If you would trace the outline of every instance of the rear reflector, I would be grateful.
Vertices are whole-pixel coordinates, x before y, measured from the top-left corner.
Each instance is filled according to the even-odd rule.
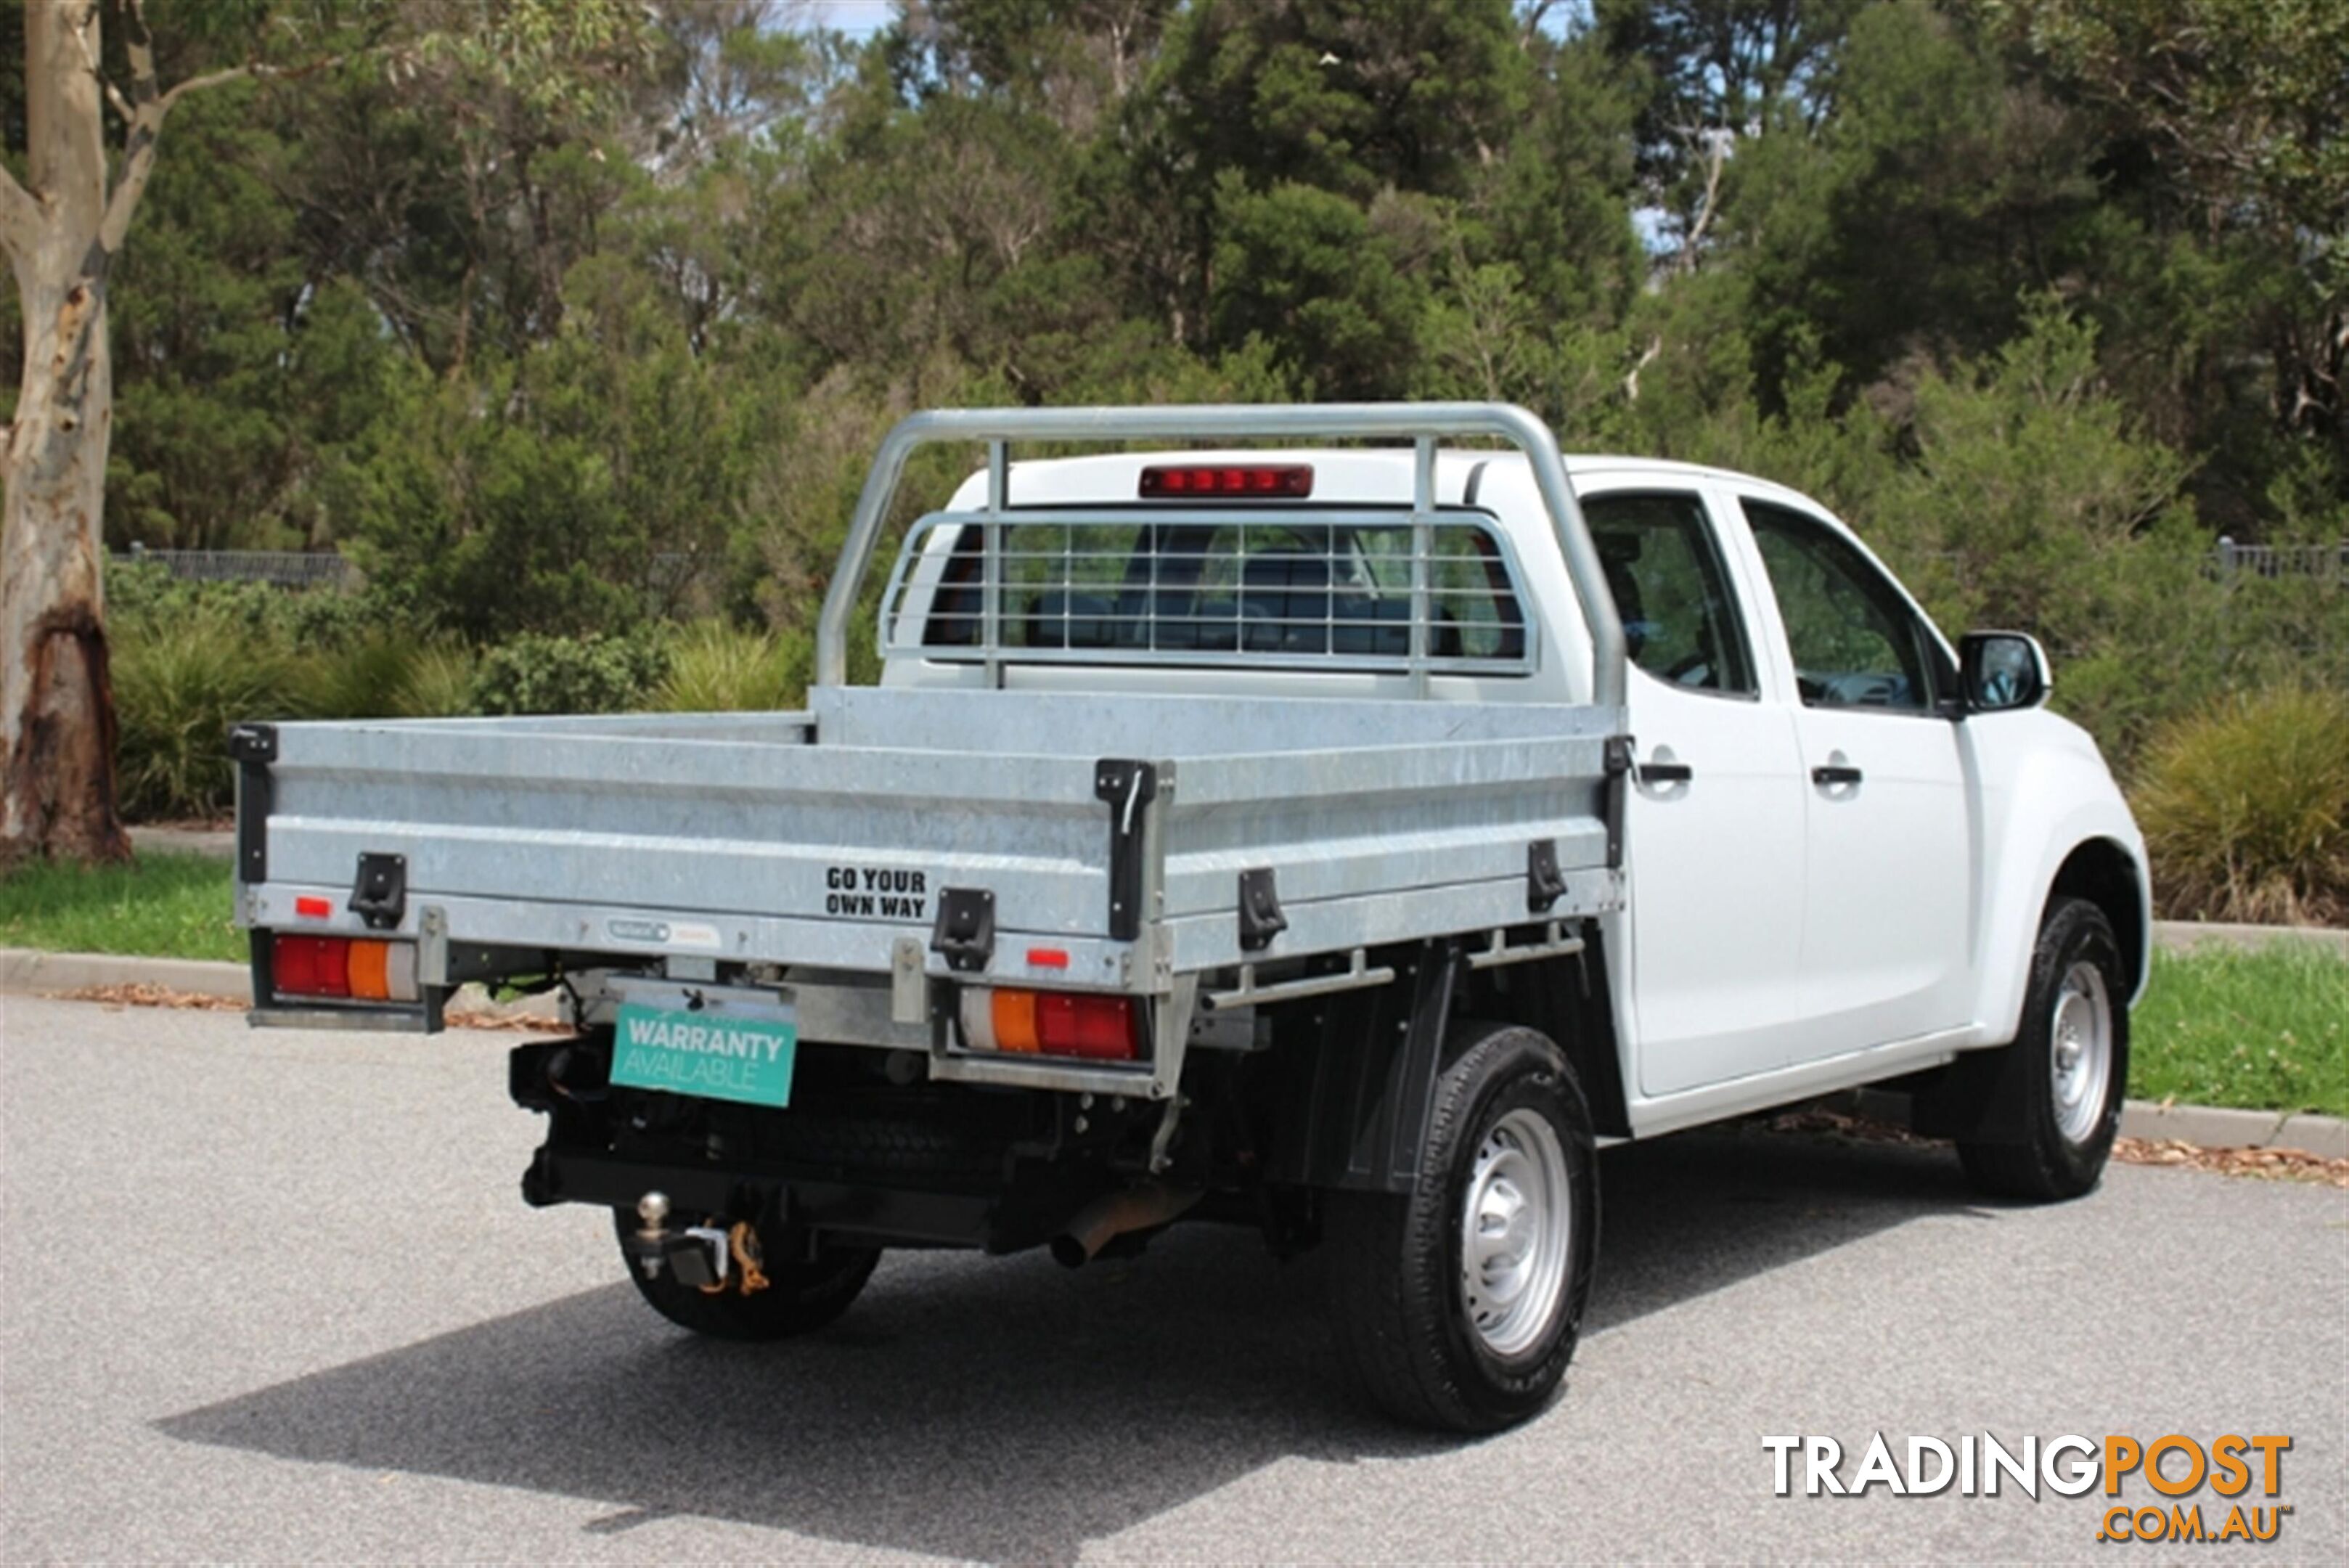
[[[418,1000],[415,944],[375,940],[279,934],[273,938],[271,973],[274,990],[281,996],[397,1002]]]
[[[1133,997],[1059,992],[967,988],[962,993],[959,1012],[964,1045],[974,1052],[1024,1054],[1103,1061],[1134,1061],[1142,1055],[1140,1015]]]
[[[1313,468],[1303,464],[1269,465],[1197,465],[1145,467],[1140,474],[1140,497],[1152,499],[1215,498],[1306,498],[1313,492]]]
[[[332,902],[326,898],[310,896],[297,896],[294,902],[295,913],[298,918],[323,919],[331,918],[333,911]]]

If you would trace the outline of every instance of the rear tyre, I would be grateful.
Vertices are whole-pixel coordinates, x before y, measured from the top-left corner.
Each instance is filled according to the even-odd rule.
[[[1407,1195],[1338,1192],[1329,1198],[1326,1230],[1331,1251],[1332,1313],[1346,1355],[1365,1392],[1390,1415],[1411,1424],[1466,1434],[1496,1431],[1537,1415],[1556,1395],[1572,1354],[1594,1272],[1599,1210],[1592,1124],[1584,1096],[1567,1060],[1548,1038],[1523,1026],[1464,1024],[1447,1043],[1448,1062],[1435,1085],[1417,1180]]]
[[[2111,923],[2100,909],[2085,900],[2064,898],[2050,905],[2034,948],[2021,1029],[2014,1044],[1984,1058],[1980,1070],[1992,1074],[1981,1135],[1959,1138],[1958,1152],[1971,1182],[1988,1195],[2030,1201],[2056,1201],[2082,1196],[2097,1185],[2117,1133],[2128,1064],[2128,981]]]
[[[657,1312],[675,1324],[708,1337],[741,1342],[772,1341],[808,1333],[841,1317],[861,1292],[878,1263],[880,1249],[825,1245],[813,1261],[763,1262],[767,1288],[744,1295],[730,1282],[725,1290],[710,1293],[678,1282],[666,1270],[652,1278],[624,1253],[624,1266],[641,1295]],[[637,1228],[634,1215],[614,1210],[616,1233],[625,1238]]]

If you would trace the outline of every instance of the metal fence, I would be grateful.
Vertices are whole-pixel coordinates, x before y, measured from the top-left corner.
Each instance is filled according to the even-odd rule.
[[[2271,579],[2296,576],[2314,577],[2332,582],[2349,582],[2349,540],[2332,545],[2272,545],[2238,544],[2223,536],[2213,549],[2213,564],[2218,573],[2224,578],[2248,576]]]
[[[357,575],[349,561],[332,552],[153,550],[134,545],[129,552],[114,556],[116,564],[151,564],[160,566],[177,579],[193,581],[258,581],[293,588],[341,587],[352,582]]]

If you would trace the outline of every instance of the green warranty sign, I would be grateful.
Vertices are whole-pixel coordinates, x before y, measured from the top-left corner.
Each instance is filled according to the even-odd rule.
[[[611,1082],[615,1085],[778,1107],[788,1106],[795,1058],[797,1028],[793,1022],[725,1016],[705,1012],[658,1009],[630,1003],[618,1009]]]

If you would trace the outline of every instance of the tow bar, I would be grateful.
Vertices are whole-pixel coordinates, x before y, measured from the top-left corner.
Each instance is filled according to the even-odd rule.
[[[761,1259],[753,1227],[739,1222],[730,1230],[706,1225],[670,1229],[667,1224],[671,1207],[666,1194],[655,1189],[645,1193],[636,1205],[640,1227],[622,1242],[624,1251],[643,1270],[646,1279],[657,1279],[665,1267],[678,1283],[717,1294],[734,1285],[746,1294],[764,1288],[769,1283],[761,1268]]]

